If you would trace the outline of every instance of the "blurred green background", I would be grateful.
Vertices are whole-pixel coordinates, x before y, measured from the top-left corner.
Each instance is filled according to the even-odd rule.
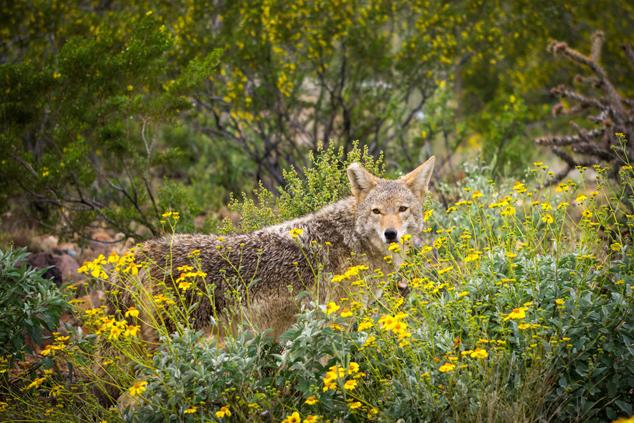
[[[464,161],[477,161],[491,177],[520,176],[534,159],[563,166],[549,149],[535,146],[534,137],[570,128],[571,117],[553,117],[552,106],[570,107],[550,94],[551,87],[570,82],[583,69],[548,52],[547,45],[556,39],[590,55],[592,33],[603,30],[604,44],[600,62],[623,97],[631,97],[634,81],[626,47],[633,42],[634,4],[624,1],[349,1],[345,0],[285,1],[4,1],[0,21],[0,122],[0,202],[4,225],[27,226],[76,237],[98,222],[127,235],[143,238],[161,233],[160,214],[169,208],[181,211],[183,230],[217,230],[222,219],[232,214],[226,208],[231,193],[247,192],[247,199],[259,183],[275,195],[285,182],[283,171],[293,168],[301,175],[311,153],[329,145],[350,152],[356,139],[375,158],[383,151],[388,173],[412,168],[431,154],[438,155],[437,175],[449,181],[462,178]]]

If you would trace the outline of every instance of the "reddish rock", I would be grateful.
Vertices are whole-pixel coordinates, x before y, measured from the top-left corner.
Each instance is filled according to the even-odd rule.
[[[55,257],[56,266],[61,275],[63,282],[67,282],[76,281],[81,279],[80,275],[76,272],[79,267],[79,264],[74,258],[67,254],[63,254]]]

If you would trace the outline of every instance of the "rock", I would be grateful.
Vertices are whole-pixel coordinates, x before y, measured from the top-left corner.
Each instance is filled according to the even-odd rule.
[[[115,240],[111,234],[105,230],[103,229],[99,229],[97,230],[91,234],[91,239],[93,242],[102,243],[107,243],[114,242]]]
[[[33,251],[40,252],[51,252],[58,247],[59,238],[53,235],[45,235],[43,236],[37,236],[32,239],[30,243],[30,246]]]
[[[61,275],[62,281],[65,282],[76,281],[81,279],[80,275],[77,272],[79,265],[77,261],[71,256],[67,254],[62,254],[64,255],[55,256],[55,264],[57,268]]]
[[[41,269],[45,268],[50,267],[42,276],[46,278],[51,279],[59,286],[63,281],[61,272],[57,267],[57,262],[54,256],[50,253],[40,252],[40,253],[29,254],[27,261],[28,265],[34,268]]]
[[[67,254],[71,256],[72,257],[76,257],[80,254],[80,249],[76,244],[68,242],[63,243],[59,244],[57,249],[59,252],[59,254]]]

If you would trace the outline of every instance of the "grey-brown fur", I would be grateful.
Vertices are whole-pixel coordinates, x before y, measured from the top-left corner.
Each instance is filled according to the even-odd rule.
[[[351,165],[348,171],[353,195],[307,216],[247,234],[223,237],[199,234],[179,234],[149,241],[139,246],[137,256],[140,261],[147,259],[154,263],[150,268],[153,284],[163,279],[169,287],[178,276],[177,267],[192,264],[191,252],[199,249],[202,270],[207,274],[205,284],[214,286],[214,303],[203,297],[193,316],[195,328],[209,327],[211,315],[224,316],[226,321],[235,318],[236,314],[228,315],[227,310],[237,311],[230,291],[238,291],[243,300],[242,307],[249,322],[259,329],[271,328],[276,336],[288,327],[298,309],[293,297],[301,291],[312,289],[317,281],[319,271],[314,266],[321,262],[325,273],[342,273],[350,263],[350,257],[354,254],[354,261],[368,264],[371,268],[384,267],[387,242],[379,236],[383,230],[372,211],[377,206],[386,212],[381,216],[391,225],[400,225],[400,238],[404,233],[417,234],[422,228],[422,201],[433,167],[433,158],[412,173],[396,181],[379,179],[371,175],[359,165]],[[290,233],[295,227],[303,231],[295,240]],[[393,210],[406,203],[409,209],[406,213]],[[425,172],[419,176],[421,167]]]

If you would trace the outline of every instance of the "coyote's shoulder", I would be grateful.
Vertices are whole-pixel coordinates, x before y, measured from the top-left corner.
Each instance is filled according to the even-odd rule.
[[[181,268],[195,264],[204,275],[204,288],[212,295],[202,296],[193,317],[196,327],[209,326],[210,316],[223,315],[238,302],[248,303],[251,322],[262,328],[271,327],[277,335],[288,326],[297,310],[293,298],[301,291],[310,289],[322,275],[340,272],[349,264],[351,256],[375,268],[385,264],[383,258],[390,242],[396,242],[404,233],[414,234],[422,229],[422,201],[433,167],[433,157],[411,173],[397,180],[386,180],[375,177],[358,164],[351,165],[348,170],[353,195],[306,216],[262,229],[251,233],[227,236],[196,234],[176,234],[149,241],[139,246],[137,253],[141,260],[149,260],[153,284],[164,282],[168,287],[173,286]]]

